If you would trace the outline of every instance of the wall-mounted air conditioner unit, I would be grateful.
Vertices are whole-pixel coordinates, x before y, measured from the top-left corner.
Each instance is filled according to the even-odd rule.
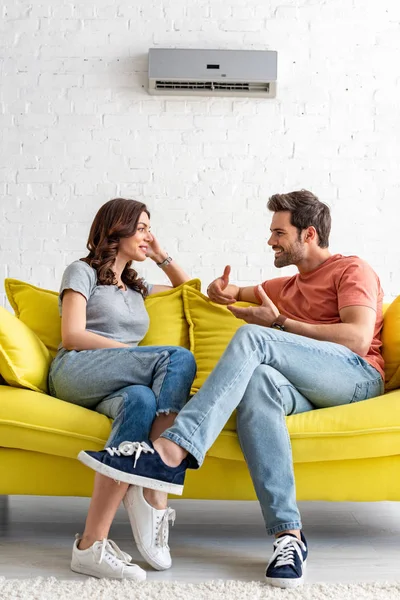
[[[277,51],[229,50],[207,50],[150,48],[149,53],[149,65],[148,69],[149,81],[148,93],[163,95],[228,96],[257,97],[272,98],[276,96],[277,74]]]

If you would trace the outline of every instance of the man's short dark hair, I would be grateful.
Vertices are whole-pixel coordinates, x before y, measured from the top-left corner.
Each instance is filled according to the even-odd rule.
[[[330,210],[328,206],[320,201],[314,194],[309,191],[303,189],[285,194],[275,194],[270,197],[267,206],[270,211],[275,212],[290,211],[290,223],[298,229],[299,237],[303,230],[310,226],[314,227],[318,235],[318,245],[322,248],[327,248],[329,244],[329,236],[331,228],[331,219]]]

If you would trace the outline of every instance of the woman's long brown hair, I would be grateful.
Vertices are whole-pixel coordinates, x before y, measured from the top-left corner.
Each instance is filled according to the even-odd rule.
[[[115,198],[102,205],[98,211],[92,223],[87,244],[89,254],[81,260],[97,270],[97,280],[100,285],[118,285],[112,268],[115,262],[121,238],[129,237],[135,234],[140,216],[144,211],[150,218],[150,214],[145,204],[129,199]],[[137,272],[131,267],[131,261],[128,261],[120,277],[125,285],[146,296],[147,290],[142,278],[138,278]]]

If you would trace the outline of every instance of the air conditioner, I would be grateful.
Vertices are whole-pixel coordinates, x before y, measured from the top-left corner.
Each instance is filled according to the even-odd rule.
[[[149,52],[149,64],[148,69],[149,83],[148,92],[154,95],[228,96],[272,98],[276,96],[277,66],[277,51],[229,50],[215,50],[175,49],[151,48]]]

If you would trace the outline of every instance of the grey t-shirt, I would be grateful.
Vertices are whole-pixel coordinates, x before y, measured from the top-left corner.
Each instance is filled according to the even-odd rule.
[[[87,299],[86,316],[86,330],[135,347],[144,338],[149,326],[149,317],[141,294],[129,288],[124,292],[115,285],[97,285],[97,271],[82,260],[77,260],[68,266],[64,272],[60,288],[59,305],[60,316],[62,312],[62,298],[64,290],[71,289],[82,294]],[[146,284],[147,290],[151,291],[152,285]]]

